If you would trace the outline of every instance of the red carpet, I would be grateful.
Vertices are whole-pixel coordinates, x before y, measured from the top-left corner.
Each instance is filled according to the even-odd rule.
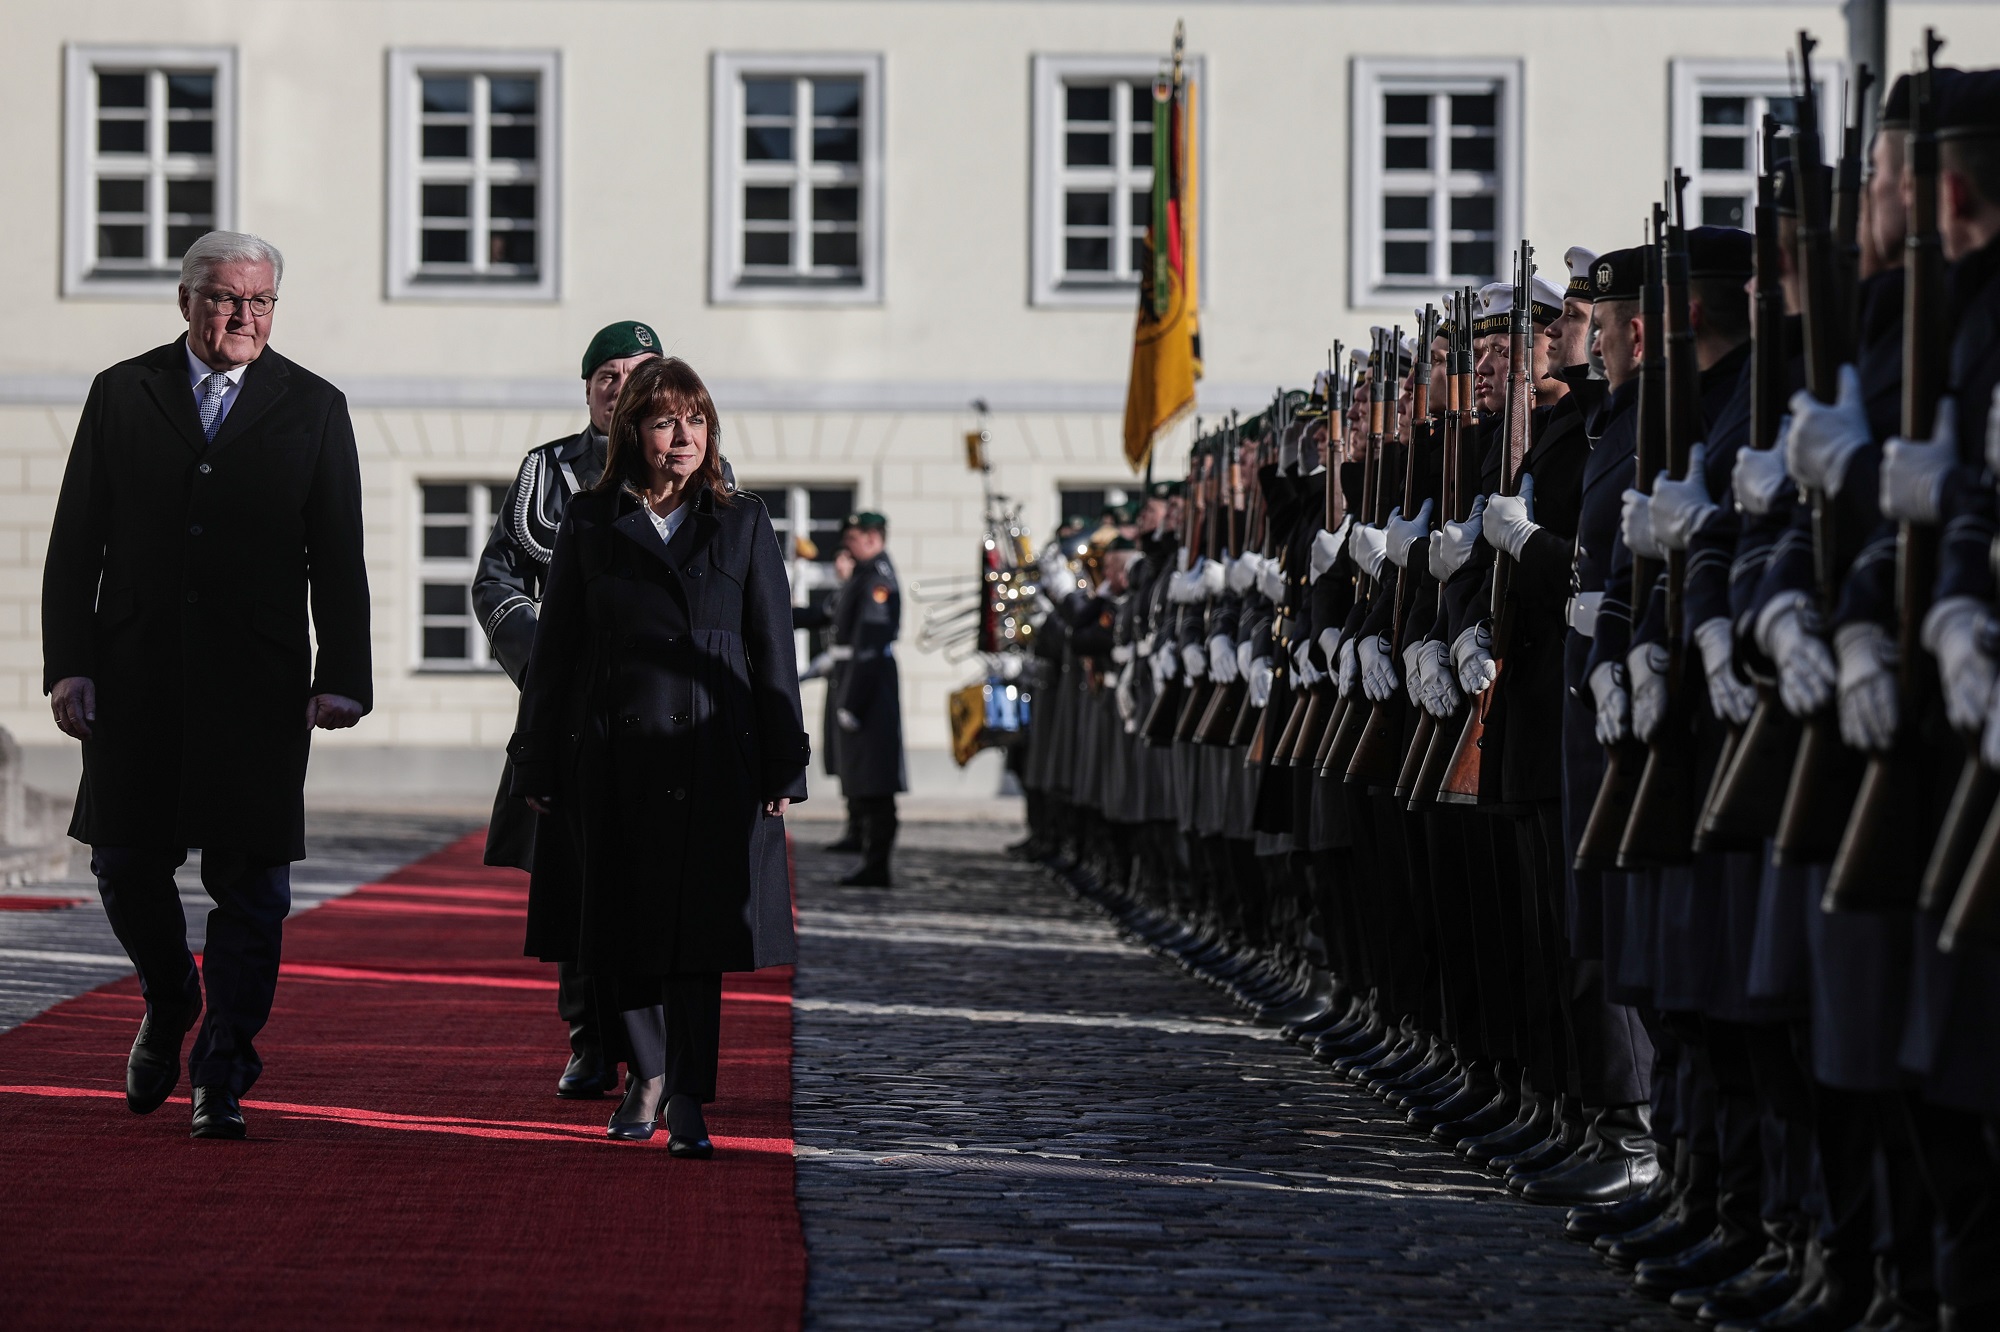
[[[192,1142],[186,1086],[152,1117],[133,1117],[123,1104],[123,1063],[142,1008],[133,979],[76,998],[0,1038],[0,1324],[8,1328],[618,1328],[797,1329],[807,1266],[795,1200],[790,1111],[790,971],[726,977],[720,1098],[707,1115],[719,1154],[709,1163],[671,1160],[663,1133],[648,1145],[611,1144],[602,1133],[614,1102],[561,1102],[552,1092],[567,1047],[553,1008],[553,968],[519,957],[526,876],[481,866],[476,836],[289,923],[276,1011],[259,1044],[267,1070],[246,1103],[252,1137],[247,1143]]]

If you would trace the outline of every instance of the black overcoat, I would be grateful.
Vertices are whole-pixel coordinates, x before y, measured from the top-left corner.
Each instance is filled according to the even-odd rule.
[[[835,644],[846,647],[850,653],[837,683],[839,706],[859,720],[859,730],[841,735],[838,752],[838,772],[847,798],[878,798],[907,790],[900,706],[900,678],[893,647],[900,631],[900,589],[891,560],[884,554],[859,563],[843,588],[834,611]]]
[[[767,511],[754,494],[736,494],[724,505],[705,489],[668,546],[636,498],[622,491],[591,491],[572,500],[558,535],[510,752],[517,796],[554,795],[579,847],[581,877],[536,876],[531,885],[526,952],[548,960],[575,960],[594,977],[735,971],[792,962],[796,954],[783,820],[763,815],[762,803],[782,797],[804,800],[810,745],[803,727],[784,562]]]
[[[306,703],[316,693],[338,694],[372,706],[368,596],[356,445],[344,397],[335,387],[268,348],[250,366],[213,442],[203,438],[182,338],[102,372],[92,386],[77,429],[50,534],[42,598],[45,692],[66,677],[89,677],[97,687],[97,717],[83,749],[84,771],[70,834],[95,846],[228,849],[275,863],[304,858],[303,787],[309,749]]]

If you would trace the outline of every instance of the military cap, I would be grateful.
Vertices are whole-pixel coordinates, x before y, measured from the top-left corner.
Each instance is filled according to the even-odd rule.
[[[2000,69],[1955,71],[1951,77],[1935,81],[1933,90],[1938,139],[1942,140],[2000,136]]]
[[[1582,246],[1573,246],[1565,251],[1564,258],[1569,276],[1565,297],[1589,302],[1595,300],[1591,274],[1592,268],[1598,256]]]
[[[1129,538],[1120,535],[1107,542],[1105,548],[1107,552],[1136,549],[1136,543]]]
[[[1645,247],[1630,247],[1598,256],[1591,268],[1591,282],[1595,301],[1639,300],[1644,280]]]
[[[1734,228],[1715,226],[1702,226],[1689,229],[1687,236],[1690,266],[1689,275],[1695,279],[1726,279],[1747,280],[1754,272],[1754,238],[1750,233]]]
[[[1906,130],[1910,127],[1913,86],[1913,76],[1906,73],[1897,77],[1886,93],[1878,115],[1877,131]]]
[[[1511,326],[1514,286],[1511,282],[1496,282],[1481,288],[1478,294],[1477,311],[1471,330],[1476,337],[1509,332]],[[1536,275],[1530,282],[1531,319],[1534,324],[1544,326],[1554,322],[1562,314],[1563,292],[1546,279]]]
[[[588,379],[597,367],[610,360],[640,355],[663,355],[660,338],[648,324],[635,321],[622,321],[605,326],[594,335],[582,358],[581,378]]]
[[[1149,495],[1151,499],[1168,500],[1179,497],[1184,493],[1185,482],[1181,480],[1162,480],[1153,483]]]
[[[861,511],[850,515],[846,520],[845,528],[866,531],[886,532],[888,521],[884,515],[871,511]]]

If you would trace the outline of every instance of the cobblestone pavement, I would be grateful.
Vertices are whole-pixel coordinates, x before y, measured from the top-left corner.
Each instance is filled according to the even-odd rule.
[[[0,910],[0,1032],[11,1028],[68,998],[128,975],[132,970],[105,917],[89,867],[88,849],[73,847],[69,872],[63,879],[5,891],[18,908],[50,903],[49,908]],[[308,858],[292,867],[293,916],[383,876],[481,826],[484,820],[452,817],[313,812],[308,817]],[[193,949],[201,949],[209,901],[199,882],[199,851],[176,874]]]
[[[1379,1328],[1668,1329],[1682,1326],[1560,1236],[1560,1214],[1515,1202],[1492,1179],[1404,1129],[1378,1103],[1249,1021],[1223,996],[1120,938],[1103,917],[1040,871],[1004,857],[1005,826],[905,826],[895,890],[844,889],[833,881],[854,862],[816,849],[832,829],[800,828],[797,841],[802,955],[796,988],[794,1103],[799,1195],[811,1262],[806,1322],[817,1329],[1039,1328]]]

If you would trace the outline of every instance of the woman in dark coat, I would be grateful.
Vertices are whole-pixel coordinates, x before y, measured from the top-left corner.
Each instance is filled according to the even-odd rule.
[[[782,815],[790,801],[805,799],[809,741],[803,727],[784,560],[764,504],[751,494],[731,494],[721,477],[719,421],[706,387],[686,362],[666,358],[633,370],[614,414],[603,480],[572,501],[558,534],[513,741],[514,793],[569,819],[582,859],[579,883],[531,889],[527,951],[548,960],[572,960],[608,985],[631,1045],[633,1077],[607,1131],[614,1139],[647,1140],[664,1111],[674,1155],[712,1154],[700,1107],[715,1098],[722,973],[789,963],[796,957]]]

